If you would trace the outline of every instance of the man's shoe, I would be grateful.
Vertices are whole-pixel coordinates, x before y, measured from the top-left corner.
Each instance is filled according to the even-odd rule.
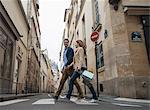
[[[78,97],[78,100],[85,98],[83,97]]]
[[[56,96],[52,97],[56,100],[58,100],[58,96]]]
[[[70,102],[70,99],[66,97],[62,99],[66,102]]]

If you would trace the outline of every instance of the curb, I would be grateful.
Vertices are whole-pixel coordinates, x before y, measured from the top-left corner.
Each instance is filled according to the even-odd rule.
[[[40,94],[27,94],[19,95],[20,94],[12,96],[0,97],[0,102],[6,101],[10,100],[17,99],[24,97],[33,96],[38,95]]]

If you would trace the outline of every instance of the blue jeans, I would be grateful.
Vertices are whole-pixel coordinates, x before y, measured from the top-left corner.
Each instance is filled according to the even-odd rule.
[[[76,71],[75,70],[71,76],[69,83],[69,89],[66,97],[69,99],[70,99],[73,89],[73,85],[74,81],[81,75]]]
[[[73,84],[75,80],[79,77],[81,72],[83,72],[81,69],[80,73],[76,71],[75,70],[71,77],[69,84],[69,89],[66,97],[69,99],[70,99],[73,89]],[[87,85],[91,92],[93,96],[93,99],[97,99],[96,93],[93,86],[90,82],[91,81],[86,80],[88,79],[83,78],[83,82],[86,86]]]
[[[97,100],[98,99],[96,95],[96,93],[93,86],[90,81],[84,78],[83,77],[83,82],[87,87],[88,85],[88,87],[92,94],[92,98]]]

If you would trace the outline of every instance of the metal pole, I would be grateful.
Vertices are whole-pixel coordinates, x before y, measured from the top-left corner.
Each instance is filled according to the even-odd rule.
[[[95,42],[95,50],[96,62],[96,74],[97,86],[97,95],[99,98],[99,84],[98,71],[97,58],[97,42]]]
[[[18,93],[18,74],[17,72],[17,77],[16,88],[16,96]]]

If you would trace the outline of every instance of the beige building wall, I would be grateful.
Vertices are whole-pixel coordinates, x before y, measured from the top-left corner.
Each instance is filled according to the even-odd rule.
[[[41,46],[40,41],[40,29],[38,19],[39,14],[38,9],[38,5],[36,1],[34,0],[25,1],[21,0],[2,0],[2,3],[6,9],[12,21],[16,27],[22,37],[16,43],[16,50],[15,65],[14,69],[15,68],[13,76],[13,92],[16,92],[16,86],[18,90],[18,93],[21,93],[25,91],[24,89],[30,89],[33,93],[33,91],[38,91],[40,83],[38,84],[35,83],[39,81],[40,67],[40,50]],[[32,64],[30,64],[34,62],[36,62],[35,66],[32,68],[29,67],[33,65]],[[33,84],[37,84],[34,86],[36,86],[35,90],[31,87]],[[32,74],[32,75],[31,74],[28,76],[27,77],[27,72],[31,72]],[[30,77],[32,77],[33,80],[31,82]],[[31,84],[25,84],[25,82],[27,82]],[[29,58],[30,62],[29,64],[28,60]],[[33,75],[34,74],[36,74],[34,72],[38,73],[35,75]],[[18,60],[19,62],[19,67],[18,64]]]
[[[16,60],[19,60],[20,62],[19,66],[21,67],[17,68],[15,64],[15,68],[17,69],[19,69],[17,73],[17,70],[14,70],[13,79],[13,93],[16,92],[16,85],[18,86],[18,92],[21,93],[24,91],[25,81],[25,79],[27,71],[27,41],[29,26],[26,18],[25,13],[24,13],[20,3],[19,4],[18,0],[2,0],[2,2],[6,9],[8,13],[16,27],[22,37],[16,42],[16,44],[15,62],[17,62]],[[18,81],[17,81],[17,77],[18,77]],[[15,83],[19,83],[17,84]]]
[[[29,56],[28,55],[29,60],[28,73],[27,80],[30,80],[28,88],[29,90],[27,91],[32,92],[38,92],[41,84],[40,79],[40,52],[41,48],[40,33],[41,35],[40,31],[39,22],[38,16],[39,18],[39,4],[34,0],[29,0],[29,6],[28,4],[29,8],[27,9],[28,15],[27,14],[30,27],[28,42],[28,46],[29,50],[28,52]],[[31,68],[30,68],[33,64],[36,65]],[[36,82],[36,86],[35,87],[31,86],[34,85]],[[35,75],[33,74],[36,74],[36,77],[34,77]],[[29,79],[34,79],[32,80]]]
[[[49,93],[54,93],[54,85],[53,78],[54,78],[50,64],[49,62],[48,64],[48,77],[47,90]]]
[[[40,61],[40,43],[41,39],[40,41],[41,37],[40,39],[41,36],[39,24],[38,17],[38,13],[35,11],[37,10],[33,1],[35,0],[33,0],[31,3],[31,16],[30,16],[32,19],[32,25],[31,23],[32,27],[32,31],[31,29],[32,37],[32,45],[35,50],[36,54],[38,58],[38,61]]]
[[[28,25],[26,21],[20,6],[18,2],[20,0],[1,0],[7,11],[9,15],[14,23],[14,24],[18,30],[19,32],[23,37],[21,38],[25,46],[27,46],[27,41],[28,29]]]
[[[143,98],[148,98],[148,86],[146,87],[141,86],[144,82],[149,85],[149,78],[148,80],[149,72],[149,67],[146,50],[141,20],[141,16],[131,16],[126,14],[123,9],[121,2],[119,3],[119,7],[117,11],[114,10],[112,5],[111,5],[107,2],[105,2],[104,6],[105,6],[103,10],[107,11],[105,12],[107,13],[100,13],[103,11],[99,11],[101,16],[106,16],[106,18],[104,17],[107,22],[101,19],[102,21],[102,30],[99,32],[103,34],[103,29],[107,29],[108,31],[108,38],[104,39],[103,40],[104,63],[104,67],[103,71],[99,73],[100,83],[104,84],[104,93],[112,95],[122,96],[122,97]],[[142,42],[135,42],[131,41],[131,33],[136,31],[141,33],[142,37]],[[139,7],[140,2],[136,1],[136,3],[134,2],[134,6],[135,4]],[[128,0],[128,5],[132,5],[133,5],[133,4],[133,0],[131,4]],[[142,2],[145,3],[147,2]]]
[[[41,89],[40,87],[41,91],[42,92],[47,92],[47,88],[48,78],[48,68],[46,56],[43,54],[41,54],[41,76],[40,74],[41,80]]]

